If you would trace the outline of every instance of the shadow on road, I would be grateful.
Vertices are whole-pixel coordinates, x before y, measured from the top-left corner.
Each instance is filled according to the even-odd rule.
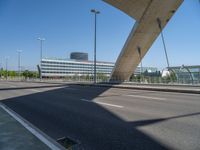
[[[26,87],[28,86],[20,87],[16,87],[4,88],[0,88],[0,91],[4,91],[15,90],[31,89],[43,88],[47,88],[60,87],[64,87],[68,85],[66,84],[61,84],[63,85],[57,84],[59,85],[51,85],[37,86],[32,86]]]
[[[166,118],[162,118],[150,120],[143,120],[132,122],[128,122],[123,119],[102,106],[95,103],[82,101],[80,100],[84,98],[91,101],[109,89],[105,87],[103,88],[83,86],[79,86],[71,85],[70,88],[66,87],[43,92],[22,96],[3,100],[2,102],[13,110],[47,134],[55,139],[66,136],[79,140],[82,144],[83,147],[87,150],[136,150],[158,150],[171,149],[159,141],[137,129],[140,126],[144,126],[157,123],[171,119],[190,116],[195,115],[199,115],[200,112],[186,115],[176,116]],[[23,87],[25,89],[34,87]]]
[[[145,120],[135,121],[131,123],[134,127],[138,127],[143,126],[150,125],[158,123],[165,121],[167,121],[173,119],[181,118],[193,116],[200,115],[200,112],[196,112],[196,113],[187,114],[183,115],[175,116],[165,118],[153,119],[149,120]]]

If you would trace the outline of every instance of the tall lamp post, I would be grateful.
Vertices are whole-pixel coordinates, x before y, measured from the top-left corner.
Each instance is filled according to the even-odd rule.
[[[2,62],[0,60],[0,80],[2,77],[2,70],[3,66],[2,68]]]
[[[20,78],[21,75],[21,54],[22,50],[17,50],[18,56],[18,74]]]
[[[101,12],[94,9],[92,9],[91,12],[94,13],[95,18],[94,22],[95,20],[94,34],[94,84],[96,84],[96,26],[97,18],[97,14],[101,14],[99,13]]]
[[[6,62],[6,81],[8,78],[8,58],[10,57],[7,57],[5,58]]]
[[[37,40],[41,41],[40,42],[40,71],[41,69],[40,74],[40,80],[42,80],[42,73],[41,70],[42,72],[41,66],[42,68],[42,56],[43,58],[42,54],[43,54],[42,50],[43,46],[43,42],[45,41],[45,38],[38,38]]]

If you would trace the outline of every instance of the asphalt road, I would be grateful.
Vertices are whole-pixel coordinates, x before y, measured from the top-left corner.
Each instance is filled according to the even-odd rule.
[[[137,149],[146,150],[168,149],[191,150],[200,150],[200,95],[195,94],[175,93],[138,90],[82,86],[40,83],[6,82],[0,81],[0,101],[5,104],[24,118],[33,124],[55,140],[65,136],[80,142],[85,150],[133,150]]]

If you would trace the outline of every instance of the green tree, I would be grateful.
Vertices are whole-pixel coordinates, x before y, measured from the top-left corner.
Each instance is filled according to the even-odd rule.
[[[17,75],[16,71],[8,71],[8,76],[12,77],[16,77],[16,73]]]
[[[106,81],[108,78],[105,74],[101,73],[97,73],[97,79],[101,80],[102,81]]]
[[[33,78],[38,76],[39,75],[35,72],[27,70],[25,70],[22,74],[25,78],[25,79],[29,78]]]
[[[168,75],[162,78],[166,83],[173,82],[177,81],[176,73],[174,72],[169,72],[171,73],[167,74]]]

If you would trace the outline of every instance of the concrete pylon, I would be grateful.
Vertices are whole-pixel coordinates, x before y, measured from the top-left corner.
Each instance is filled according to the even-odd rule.
[[[159,30],[157,19],[160,18],[162,25],[163,29],[167,23],[179,7],[182,4],[183,0],[102,0],[119,9],[131,17],[136,20],[132,30],[128,37],[128,38],[116,62],[115,66],[112,71],[111,80],[115,80],[116,79],[122,81],[130,80],[129,79],[133,72],[140,63],[140,57],[138,53],[138,46],[141,50],[141,58],[143,58],[156,39],[160,33],[160,28]]]

